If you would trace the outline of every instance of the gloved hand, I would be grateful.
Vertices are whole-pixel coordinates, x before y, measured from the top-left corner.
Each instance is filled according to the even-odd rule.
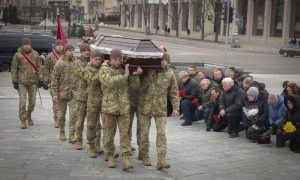
[[[18,83],[17,82],[13,82],[13,85],[14,89],[18,89]]]
[[[48,85],[49,84],[45,83],[44,82],[43,87],[45,90],[48,90]]]
[[[43,81],[40,81],[39,79],[38,84],[38,88],[39,88],[43,87],[43,83],[44,85]]]

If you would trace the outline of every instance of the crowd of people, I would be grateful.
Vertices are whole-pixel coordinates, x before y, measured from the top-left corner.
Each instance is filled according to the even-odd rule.
[[[87,125],[86,129],[87,141],[89,147],[88,154],[91,159],[103,154],[109,168],[116,168],[115,160],[119,155],[115,151],[114,138],[118,127],[120,138],[120,150],[122,158],[122,167],[124,171],[133,167],[129,160],[135,149],[132,145],[132,132],[133,118],[137,117],[137,130],[138,158],[146,166],[151,166],[149,154],[149,134],[151,123],[151,118],[155,120],[157,136],[156,140],[157,156],[157,169],[169,168],[170,164],[166,162],[167,146],[167,138],[165,132],[168,104],[172,104],[171,115],[176,116],[182,111],[184,121],[181,126],[190,126],[192,122],[204,119],[207,131],[222,131],[227,128],[227,132],[231,138],[238,137],[240,131],[246,130],[246,137],[260,143],[270,143],[270,134],[276,134],[276,147],[283,147],[288,140],[291,148],[294,152],[300,152],[300,87],[290,80],[283,83],[283,91],[280,95],[268,93],[264,84],[256,81],[249,75],[241,72],[232,67],[224,70],[212,67],[210,72],[198,71],[196,66],[190,66],[187,71],[180,71],[177,77],[175,71],[170,66],[170,57],[165,46],[158,47],[163,52],[160,68],[144,70],[140,67],[130,71],[129,66],[123,56],[121,49],[111,49],[109,59],[105,59],[105,54],[99,49],[91,49],[89,44],[84,43],[80,45],[80,57],[74,58],[74,45],[64,45],[62,40],[56,40],[54,50],[43,59],[32,49],[30,39],[24,38],[21,46],[13,57],[11,69],[12,82],[19,95],[19,118],[21,122],[20,129],[26,129],[28,125],[34,125],[31,115],[35,107],[37,88],[49,89],[53,101],[54,127],[59,129],[59,137],[60,141],[66,141],[66,113],[69,106],[69,143],[75,144],[74,148],[82,151],[84,139],[83,135],[85,120]]]
[[[272,134],[276,136],[276,147],[283,147],[289,139],[290,150],[300,153],[300,88],[294,81],[285,81],[282,86],[283,90],[281,94],[268,93],[263,82],[255,81],[252,76],[248,74],[231,67],[224,69],[220,69],[213,67],[207,72],[203,70],[197,72],[195,66],[191,64],[186,71],[178,72],[180,105],[183,121],[182,126],[190,126],[194,122],[204,119],[206,126],[206,131],[214,131],[218,132],[226,129],[230,138],[238,137],[240,132],[244,130],[247,138],[259,143],[271,143],[270,138]]]

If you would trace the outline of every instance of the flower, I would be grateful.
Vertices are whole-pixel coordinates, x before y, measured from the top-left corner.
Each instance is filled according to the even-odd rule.
[[[289,121],[288,122],[287,121],[283,127],[283,130],[287,133],[292,133],[296,131],[296,127]]]

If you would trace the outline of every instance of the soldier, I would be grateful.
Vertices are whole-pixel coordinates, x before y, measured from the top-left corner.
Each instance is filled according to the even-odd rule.
[[[169,96],[173,106],[172,116],[178,115],[179,104],[178,89],[176,80],[174,72],[171,70],[167,64],[167,55],[168,54],[164,53],[163,58],[161,62],[162,66],[162,70],[149,69],[146,76],[142,79],[141,79],[139,91],[138,121],[140,128],[140,137],[139,152],[138,159],[143,161],[144,166],[150,166],[151,164],[149,158],[149,131],[151,123],[151,118],[154,117],[156,125],[157,133],[157,140],[156,144],[158,156],[157,169],[160,170],[164,168],[169,168],[170,166],[165,160],[166,153],[167,149],[167,141],[165,133],[165,128],[167,121],[167,97]]]
[[[104,151],[100,149],[101,131],[100,114],[101,110],[102,96],[102,91],[100,81],[97,80],[96,76],[104,59],[104,55],[101,51],[96,49],[91,52],[91,60],[87,65],[85,68],[84,77],[88,85],[87,92],[88,92],[87,103],[87,133],[86,131],[89,147],[89,157],[92,158],[96,158],[98,154],[102,154]]]
[[[64,44],[62,40],[59,39],[55,41],[55,46],[53,51],[47,55],[44,66],[43,71],[44,83],[43,83],[45,91],[46,90],[47,90],[51,83],[51,81],[53,74],[54,67],[57,61],[61,58],[64,53],[63,52]],[[56,104],[53,100],[52,103],[53,101],[53,107],[52,107],[54,115],[54,120],[55,124],[54,126],[55,128],[59,128],[57,116],[57,102]],[[51,92],[51,88],[50,90],[50,94],[52,94]]]
[[[26,120],[28,123],[28,125],[33,125],[33,122],[31,118],[31,114],[33,111],[35,106],[36,98],[37,86],[40,86],[42,84],[40,71],[41,63],[39,60],[39,55],[36,51],[32,49],[30,39],[24,38],[22,41],[22,45],[15,54],[12,61],[11,70],[12,81],[14,88],[18,90],[19,98],[19,117],[21,121],[21,129],[27,129]],[[26,109],[26,105],[27,95],[28,97],[28,106]]]
[[[57,112],[57,116],[59,124],[60,132],[59,134],[60,140],[64,141],[66,140],[65,131],[65,117],[67,109],[67,105],[69,105],[69,110],[70,108],[70,102],[72,99],[72,83],[74,80],[74,69],[75,65],[73,57],[74,51],[74,46],[70,45],[66,45],[64,51],[65,51],[65,55],[61,57],[61,60],[60,60],[55,64],[54,69],[53,76],[51,81],[51,85],[52,97],[54,102],[57,103],[58,110]],[[70,118],[69,126],[71,126],[71,120]],[[72,134],[71,130],[69,133]]]
[[[87,83],[85,79],[84,78],[84,69],[89,61],[90,61],[91,50],[89,45],[85,43],[81,43],[80,48],[81,55],[75,62],[75,72],[76,80],[73,88],[72,91],[74,95],[75,103],[75,109],[74,113],[75,121],[76,140],[75,149],[80,150],[82,150],[82,134],[84,127],[84,122],[87,112]]]
[[[130,118],[129,116],[130,110],[129,95],[128,90],[129,86],[139,86],[139,79],[138,75],[142,73],[142,69],[138,67],[137,71],[133,72],[133,75],[129,75],[129,64],[125,64],[125,70],[121,67],[122,59],[122,51],[119,49],[111,49],[110,60],[108,63],[104,63],[101,68],[99,74],[99,80],[100,80],[103,93],[102,110],[102,114],[104,133],[104,144],[105,152],[108,157],[108,168],[115,168],[114,153],[115,149],[114,142],[114,137],[116,132],[116,128],[118,125],[120,137],[120,148],[122,153],[123,169],[124,171],[133,167],[129,161],[130,149],[130,145],[128,135],[128,131]]]

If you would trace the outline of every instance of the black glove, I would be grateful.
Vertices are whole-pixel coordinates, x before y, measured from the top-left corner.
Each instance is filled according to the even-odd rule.
[[[18,89],[18,83],[17,82],[13,82],[14,89]]]
[[[43,85],[44,90],[48,90],[48,85],[49,84],[45,83]]]
[[[38,81],[38,88],[44,87],[42,86],[44,85],[43,81]]]

